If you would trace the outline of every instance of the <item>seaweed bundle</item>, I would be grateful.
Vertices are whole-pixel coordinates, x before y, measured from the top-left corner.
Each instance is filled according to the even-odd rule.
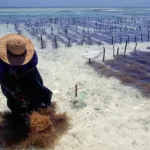
[[[60,136],[68,130],[69,124],[69,118],[66,113],[56,113],[55,107],[54,105],[51,107],[47,108],[43,108],[36,111],[34,111],[29,115],[30,119],[30,129],[27,137],[24,136],[24,131],[26,131],[17,124],[19,123],[15,121],[16,129],[12,128],[12,121],[11,114],[9,113],[1,114],[1,118],[4,120],[0,122],[1,126],[0,128],[4,131],[0,133],[1,142],[0,140],[0,144],[1,148],[2,146],[8,149],[26,149],[30,147],[42,148],[46,148],[49,147],[54,148],[58,141]],[[9,125],[5,125],[6,121]]]

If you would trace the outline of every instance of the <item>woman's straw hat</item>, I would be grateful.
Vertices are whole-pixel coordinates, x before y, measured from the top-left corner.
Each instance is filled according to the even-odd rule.
[[[34,54],[34,47],[31,41],[25,37],[21,35],[15,34],[10,34],[6,35],[1,38],[0,39],[0,59],[6,63],[10,65],[18,66],[26,64],[31,60]]]

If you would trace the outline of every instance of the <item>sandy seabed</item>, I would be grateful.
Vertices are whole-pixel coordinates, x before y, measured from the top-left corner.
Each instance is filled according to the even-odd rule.
[[[32,37],[23,29],[23,34],[32,40],[39,57],[38,68],[43,78],[45,86],[46,86],[53,91],[53,96],[52,101],[56,101],[59,106],[59,112],[66,112],[72,118],[70,127],[67,133],[62,136],[55,148],[55,150],[150,150],[150,97],[144,97],[139,90],[130,86],[125,86],[116,78],[112,77],[108,78],[101,74],[88,64],[86,59],[82,58],[82,54],[87,51],[103,51],[103,46],[94,45],[88,46],[89,45],[80,46],[74,45],[69,48],[63,46],[57,49],[53,49],[50,45],[50,41],[46,41],[48,46],[44,49],[40,49],[40,43],[36,39]],[[74,98],[75,85],[78,85],[78,94],[83,93],[87,96],[84,100],[85,106],[80,108],[75,108]],[[0,25],[0,37],[8,33],[15,33],[13,26],[6,27],[6,25]],[[5,97],[0,92],[0,112],[8,110]],[[106,51],[106,55],[105,60],[112,59],[112,45],[105,45]],[[148,43],[139,43],[137,49],[146,51],[150,44]],[[130,43],[128,46],[127,53],[133,51],[135,44]],[[124,44],[120,45],[115,45],[115,47],[120,47],[120,53],[123,53],[124,49]],[[102,63],[102,56],[101,56],[93,61]]]

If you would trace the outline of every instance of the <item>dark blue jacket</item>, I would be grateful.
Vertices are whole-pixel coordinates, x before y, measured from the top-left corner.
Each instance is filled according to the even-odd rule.
[[[17,98],[16,98],[11,94],[12,90],[13,92],[17,89],[19,88],[25,100],[29,102],[29,107],[32,108],[30,109],[39,107],[41,103],[45,103],[48,105],[52,104],[51,103],[52,92],[47,88],[43,85],[43,81],[36,66],[38,62],[37,54],[35,53],[31,61],[25,65],[21,66],[11,66],[1,61],[0,64],[0,79],[3,84],[6,85],[7,88],[1,85],[3,94],[6,96],[7,100],[7,104],[10,109],[15,111],[20,107],[21,103],[19,103]],[[14,76],[14,75],[10,73],[13,70],[16,74],[16,76]],[[24,74],[26,75],[21,78],[21,79],[15,77],[19,77],[23,74]],[[25,73],[29,70],[30,70],[32,69],[33,70],[26,74]]]

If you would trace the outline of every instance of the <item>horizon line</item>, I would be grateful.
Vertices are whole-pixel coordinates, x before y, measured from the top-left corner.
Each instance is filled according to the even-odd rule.
[[[55,7],[56,6],[52,7],[48,6],[49,7],[44,6],[40,7],[36,7],[24,6],[25,7],[21,6],[22,7],[17,6],[15,7],[0,7],[1,8],[150,8],[150,6],[146,7],[147,6],[143,7],[137,6],[132,7],[134,6],[130,7],[132,6],[65,6],[57,7],[59,6]]]

